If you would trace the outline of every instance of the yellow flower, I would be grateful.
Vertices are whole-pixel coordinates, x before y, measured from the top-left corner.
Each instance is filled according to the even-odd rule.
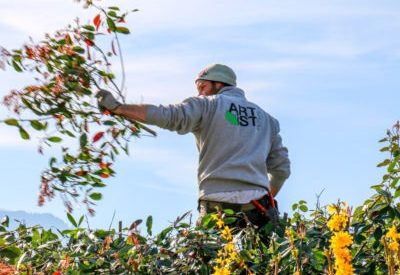
[[[396,242],[391,242],[388,246],[391,251],[397,252],[399,249],[399,244]]]
[[[337,267],[335,275],[349,275],[354,273],[353,266],[352,268],[351,264],[346,264],[342,265],[338,267]]]
[[[348,221],[348,217],[346,213],[339,213],[341,214],[336,214],[331,217],[327,224],[328,228],[332,231],[339,231],[345,229],[347,225]]]
[[[224,221],[221,219],[219,219],[216,224],[218,225],[216,226],[220,229],[223,228],[224,224]]]
[[[351,252],[349,248],[353,242],[353,238],[348,232],[344,231],[349,223],[350,215],[346,204],[341,202],[340,208],[337,206],[331,205],[327,207],[328,212],[332,215],[329,220],[327,224],[328,228],[334,233],[330,240],[332,253],[335,258],[334,267],[335,271],[335,275],[350,275],[354,273],[352,265],[352,257]],[[329,253],[326,253],[326,256],[330,258]]]
[[[211,219],[216,220],[216,221],[220,220],[218,215],[214,213],[215,214],[211,214]]]
[[[348,232],[344,232],[340,231],[341,232],[335,232],[330,241],[331,242],[331,246],[333,249],[334,250],[338,248],[343,248],[348,246],[352,244],[353,243],[352,238],[352,237]]]
[[[337,213],[337,207],[334,205],[328,205],[327,208],[327,210],[329,214],[333,214]]]
[[[238,253],[235,251],[231,252],[229,254],[230,259],[233,259],[231,260],[236,261],[238,257]]]
[[[335,256],[337,257],[338,261],[341,261],[348,262],[352,260],[352,256],[350,250],[346,248],[340,248],[342,249],[337,249],[335,252]]]
[[[232,235],[229,227],[227,226],[226,225],[222,231],[221,230],[221,235],[224,239],[228,241],[232,240]]]
[[[229,269],[225,267],[221,267],[223,268],[216,268],[213,274],[214,275],[230,275],[231,273]]]
[[[226,244],[225,247],[225,251],[230,252],[235,250],[235,247],[233,242],[230,242]]]
[[[389,239],[388,243],[389,241],[388,247],[391,251],[396,252],[399,250],[399,246],[398,239],[400,239],[400,234],[398,233],[395,225],[393,225],[386,234],[385,237]]]
[[[386,237],[392,239],[394,242],[396,239],[400,239],[400,234],[397,233],[397,230],[395,225],[393,225],[389,230],[386,235]]]

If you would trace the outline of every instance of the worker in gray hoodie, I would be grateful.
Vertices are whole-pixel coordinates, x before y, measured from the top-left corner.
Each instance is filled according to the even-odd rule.
[[[245,213],[249,221],[259,226],[265,225],[269,219],[276,219],[272,213],[266,210],[276,207],[272,198],[277,194],[290,173],[290,164],[287,148],[283,146],[278,121],[258,106],[246,99],[244,91],[236,86],[236,76],[233,70],[227,66],[219,64],[212,64],[201,71],[195,81],[198,92],[198,96],[189,97],[179,104],[163,105],[158,106],[147,104],[120,104],[110,92],[105,90],[100,90],[97,95],[99,106],[108,110],[112,113],[148,124],[156,125],[162,128],[174,131],[180,134],[194,133],[199,154],[198,178],[199,194],[198,193],[200,218],[206,214],[215,211],[216,207],[220,209],[228,208]]]

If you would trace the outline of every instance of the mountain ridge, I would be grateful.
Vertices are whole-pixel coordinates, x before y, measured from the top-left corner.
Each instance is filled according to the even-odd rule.
[[[10,229],[18,227],[19,223],[23,223],[27,226],[41,225],[40,226],[47,229],[52,229],[56,228],[60,230],[68,229],[70,227],[61,218],[57,217],[50,213],[32,213],[21,210],[10,210],[0,209],[0,220],[7,215],[9,218],[9,227]]]

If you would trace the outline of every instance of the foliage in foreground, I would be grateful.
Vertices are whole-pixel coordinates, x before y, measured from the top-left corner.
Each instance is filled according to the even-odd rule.
[[[242,214],[226,210],[204,217],[200,226],[194,226],[191,222],[191,215],[187,213],[156,235],[152,234],[152,217],[147,217],[144,234],[140,219],[121,232],[114,230],[89,230],[81,227],[83,217],[76,221],[70,214],[68,217],[74,228],[56,233],[37,226],[28,228],[22,224],[14,230],[8,229],[8,218],[3,219],[0,229],[0,258],[3,263],[23,274],[61,274],[102,273],[125,274],[129,273],[146,274],[335,274],[395,274],[400,271],[399,228],[400,215],[399,208],[400,184],[399,186],[400,158],[399,140],[400,134],[400,125],[398,122],[382,141],[387,145],[380,150],[389,153],[389,157],[377,166],[387,168],[381,183],[371,187],[377,192],[353,211],[343,202],[322,207],[318,206],[313,210],[308,209],[306,202],[302,201],[293,205],[294,215],[290,218],[281,219],[278,227],[272,228],[271,224],[267,224],[264,228],[258,229],[250,225],[241,229],[233,226],[237,220],[243,218]]]
[[[155,132],[138,122],[115,116],[110,116],[108,111],[100,112],[97,106],[95,97],[96,91],[102,88],[112,91],[124,103],[125,79],[122,53],[119,40],[119,36],[131,33],[126,23],[127,16],[136,10],[123,12],[117,5],[105,8],[96,6],[88,0],[84,3],[97,10],[97,14],[88,24],[82,24],[79,19],[52,35],[47,34],[42,41],[36,42],[31,40],[20,48],[11,50],[0,47],[0,68],[9,68],[18,73],[26,74],[32,78],[33,83],[22,88],[15,89],[5,96],[2,102],[10,111],[9,116],[0,122],[17,130],[24,141],[36,137],[38,141],[38,152],[42,154],[47,147],[58,146],[60,152],[49,157],[49,167],[42,172],[38,204],[42,205],[58,193],[63,200],[68,212],[72,212],[74,204],[83,203],[91,215],[95,212],[93,205],[102,198],[101,189],[106,186],[105,179],[116,174],[112,166],[121,152],[129,154],[128,145],[130,140],[141,135],[144,131],[154,136]],[[117,81],[112,64],[117,57],[122,67],[121,85],[117,85]]]

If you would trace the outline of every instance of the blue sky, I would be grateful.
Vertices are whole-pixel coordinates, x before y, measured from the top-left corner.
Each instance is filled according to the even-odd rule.
[[[224,63],[232,67],[238,74],[238,86],[245,90],[248,99],[255,102],[280,120],[283,139],[289,150],[292,166],[292,175],[277,197],[282,211],[290,212],[291,205],[301,199],[307,200],[312,209],[316,201],[316,195],[324,190],[321,198],[322,204],[336,202],[339,198],[354,206],[361,204],[371,193],[369,186],[380,182],[383,171],[374,167],[384,156],[379,150],[378,140],[384,136],[387,129],[399,118],[400,21],[398,1],[234,1],[181,1],[139,0],[130,1],[99,1],[102,5],[116,4],[128,9],[139,8],[140,12],[131,15],[128,19],[132,34],[122,39],[127,75],[128,101],[135,103],[143,102],[157,104],[177,103],[189,96],[195,95],[194,76],[206,65],[212,63]],[[171,132],[157,129],[160,137],[137,139],[131,143],[131,156],[120,158],[116,167],[117,175],[104,190],[104,198],[97,207],[97,215],[89,221],[93,227],[108,227],[115,210],[117,220],[127,222],[153,214],[157,229],[164,227],[177,216],[191,209],[196,217],[197,185],[196,181],[197,155],[192,135],[180,136]],[[40,208],[36,204],[40,172],[46,167],[48,159],[36,153],[35,139],[29,142],[20,141],[15,129],[0,125],[0,208],[36,212],[49,212],[65,219],[64,208],[58,199]],[[62,28],[78,16],[84,21],[93,18],[95,11],[82,9],[81,5],[68,0],[38,0],[33,3],[19,0],[2,7],[0,22],[0,45],[8,48],[19,47],[31,36],[38,41],[46,33]],[[0,73],[0,96],[32,80],[8,70]],[[7,117],[7,110],[0,105],[0,117]]]

